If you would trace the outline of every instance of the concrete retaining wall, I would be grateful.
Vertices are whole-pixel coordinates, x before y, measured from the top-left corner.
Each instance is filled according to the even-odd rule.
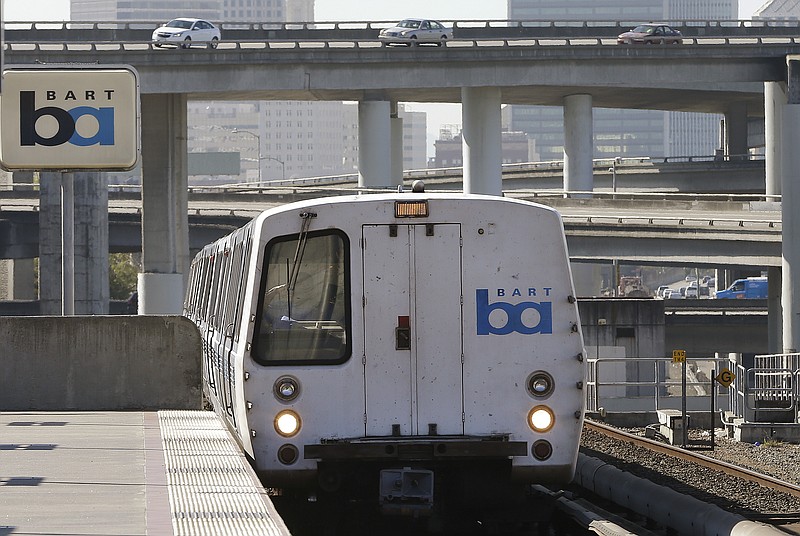
[[[75,316],[71,317],[0,317],[0,411],[24,411],[201,409],[201,339],[195,325],[187,319],[179,316]]]

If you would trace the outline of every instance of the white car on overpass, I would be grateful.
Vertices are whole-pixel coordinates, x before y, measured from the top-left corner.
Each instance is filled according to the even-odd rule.
[[[155,29],[152,34],[152,41],[155,47],[160,47],[166,44],[188,48],[195,44],[201,44],[211,48],[216,48],[218,43],[221,38],[221,31],[213,24],[206,20],[194,18],[176,18]]]

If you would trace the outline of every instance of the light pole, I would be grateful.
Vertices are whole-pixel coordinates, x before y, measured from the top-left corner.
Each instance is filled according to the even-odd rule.
[[[615,196],[616,190],[616,185],[617,173],[616,171],[617,165],[621,163],[621,158],[616,156],[612,162],[612,166],[608,168],[608,171],[612,173],[612,198],[616,197]]]
[[[232,131],[234,133],[238,133],[247,134],[252,136],[256,139],[257,143],[258,155],[257,165],[258,177],[258,184],[261,185],[261,179],[262,175],[261,170],[261,165],[262,155],[261,146],[260,135],[251,131],[237,128],[233,128]]]
[[[268,157],[260,157],[260,159],[264,159],[271,160],[275,161],[281,164],[282,168],[282,180],[286,181],[284,180],[286,179],[285,174],[285,162],[275,157],[271,157],[267,156]]]

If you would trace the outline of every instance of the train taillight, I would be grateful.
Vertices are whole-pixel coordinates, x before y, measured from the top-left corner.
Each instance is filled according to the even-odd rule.
[[[296,462],[299,457],[299,453],[298,448],[290,444],[286,444],[281,446],[278,450],[278,458],[282,464],[286,465],[290,465]]]
[[[541,461],[547,460],[551,456],[553,451],[552,446],[549,441],[543,440],[538,440],[533,443],[531,450],[531,453],[534,458]]]

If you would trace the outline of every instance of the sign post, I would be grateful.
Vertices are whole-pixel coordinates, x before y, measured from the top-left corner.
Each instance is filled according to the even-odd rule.
[[[13,66],[3,69],[3,91],[0,97],[0,167],[6,170],[62,171],[62,315],[74,315],[74,209],[73,170],[121,171],[133,169],[140,159],[140,113],[138,73],[130,66],[87,65],[70,67],[30,66]]]
[[[686,380],[686,354],[685,350],[679,349],[673,349],[673,363],[681,363],[682,377],[681,386],[682,384],[682,447],[686,448],[688,436],[687,424],[687,403]]]

